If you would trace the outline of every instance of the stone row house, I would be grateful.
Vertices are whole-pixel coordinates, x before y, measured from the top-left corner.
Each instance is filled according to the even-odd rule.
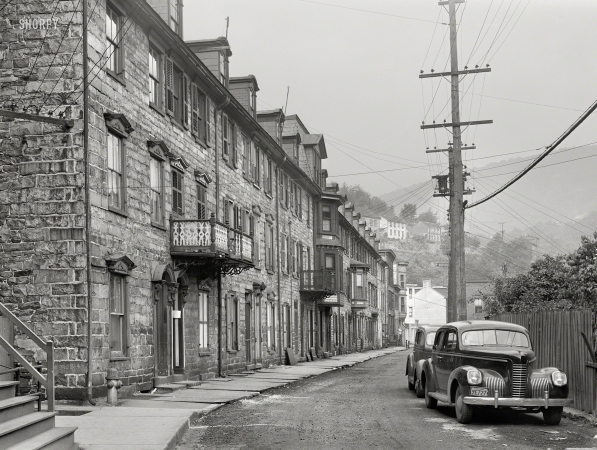
[[[177,380],[206,378],[288,362],[293,355],[298,361],[383,346],[395,325],[400,285],[393,282],[394,252],[380,249],[377,237],[321,168],[327,156],[323,134],[311,134],[297,115],[285,115],[282,110],[256,111],[258,84],[255,76],[230,77],[231,48],[226,38],[185,42],[182,38],[182,2],[174,0],[99,0],[79,3],[38,0],[25,5],[7,5],[4,12],[12,27],[2,25],[0,109],[14,108],[45,117],[60,117],[64,124],[3,118],[0,123],[0,299],[39,335],[54,341],[57,398],[77,400],[105,397],[107,369],[116,369],[124,385],[121,396]],[[18,31],[15,27],[26,13],[59,20],[57,29]],[[20,335],[15,344],[33,360],[44,360],[30,340]]]

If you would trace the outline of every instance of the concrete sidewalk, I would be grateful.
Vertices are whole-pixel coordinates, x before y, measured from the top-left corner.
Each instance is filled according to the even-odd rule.
[[[335,356],[329,359],[321,359],[292,366],[278,366],[227,378],[212,379],[191,387],[182,386],[176,390],[161,393],[136,395],[120,402],[118,406],[72,407],[65,405],[58,405],[58,410],[65,414],[90,411],[82,415],[60,415],[56,417],[56,427],[76,426],[75,440],[79,445],[81,450],[154,450],[173,449],[187,430],[192,421],[230,402],[259,395],[263,391],[334,370],[350,367],[368,360],[403,350],[403,346]]]

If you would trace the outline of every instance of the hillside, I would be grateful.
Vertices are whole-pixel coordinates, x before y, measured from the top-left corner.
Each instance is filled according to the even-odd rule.
[[[539,238],[539,252],[553,254],[571,251],[577,248],[582,234],[589,234],[597,228],[597,196],[591,194],[597,191],[597,178],[594,174],[597,154],[597,145],[591,145],[580,148],[562,149],[547,157],[534,169],[511,187],[493,199],[477,207],[467,210],[467,231],[484,237],[500,230],[502,223],[508,239],[528,234]],[[466,198],[470,202],[481,199],[508,181],[529,164],[531,159],[539,155],[540,151],[533,153],[525,153],[524,157],[506,159],[486,165],[467,163],[472,174],[467,185],[476,189],[476,193]],[[427,200],[432,191],[431,187],[425,188],[426,181],[381,195],[380,199],[399,211],[404,203],[411,203],[415,200],[421,203]]]

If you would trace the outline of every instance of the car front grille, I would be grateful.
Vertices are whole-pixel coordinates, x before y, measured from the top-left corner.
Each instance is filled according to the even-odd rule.
[[[512,397],[525,397],[526,390],[527,376],[527,369],[526,365],[514,364],[512,371],[512,386],[511,391],[512,393]]]
[[[493,397],[496,389],[498,392],[498,397],[504,397],[505,385],[503,378],[491,377],[486,377],[485,380],[485,384],[488,389],[489,396]]]

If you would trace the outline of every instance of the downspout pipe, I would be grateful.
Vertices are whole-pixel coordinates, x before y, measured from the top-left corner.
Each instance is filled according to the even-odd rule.
[[[279,359],[281,365],[282,363],[282,349],[281,306],[281,263],[280,258],[277,258],[277,274],[278,308],[278,327],[279,349]],[[280,183],[282,172],[282,168],[287,160],[287,156],[284,154],[283,159],[278,168],[278,178],[276,184],[276,228],[278,247],[278,251],[280,247]]]
[[[215,176],[216,186],[215,199],[216,211],[215,209],[216,220],[218,221],[220,217],[220,204],[219,200],[220,190],[219,162],[218,151],[218,120],[219,112],[230,103],[230,97],[226,96],[224,100],[215,106],[213,115],[214,131],[214,147],[215,169]],[[218,376],[222,377],[222,311],[223,306],[222,297],[222,278],[221,269],[219,269],[217,273],[217,287],[218,309]]]
[[[90,190],[89,155],[89,83],[87,77],[89,71],[88,56],[88,0],[83,0],[83,90],[83,116],[84,114],[83,143],[84,149],[83,154],[85,185],[85,236],[86,258],[87,312],[87,334],[88,338],[87,347],[87,399],[90,404],[95,405],[93,398],[93,381],[92,377],[93,373],[92,324],[92,313],[93,309],[92,292],[91,263],[91,213]]]

